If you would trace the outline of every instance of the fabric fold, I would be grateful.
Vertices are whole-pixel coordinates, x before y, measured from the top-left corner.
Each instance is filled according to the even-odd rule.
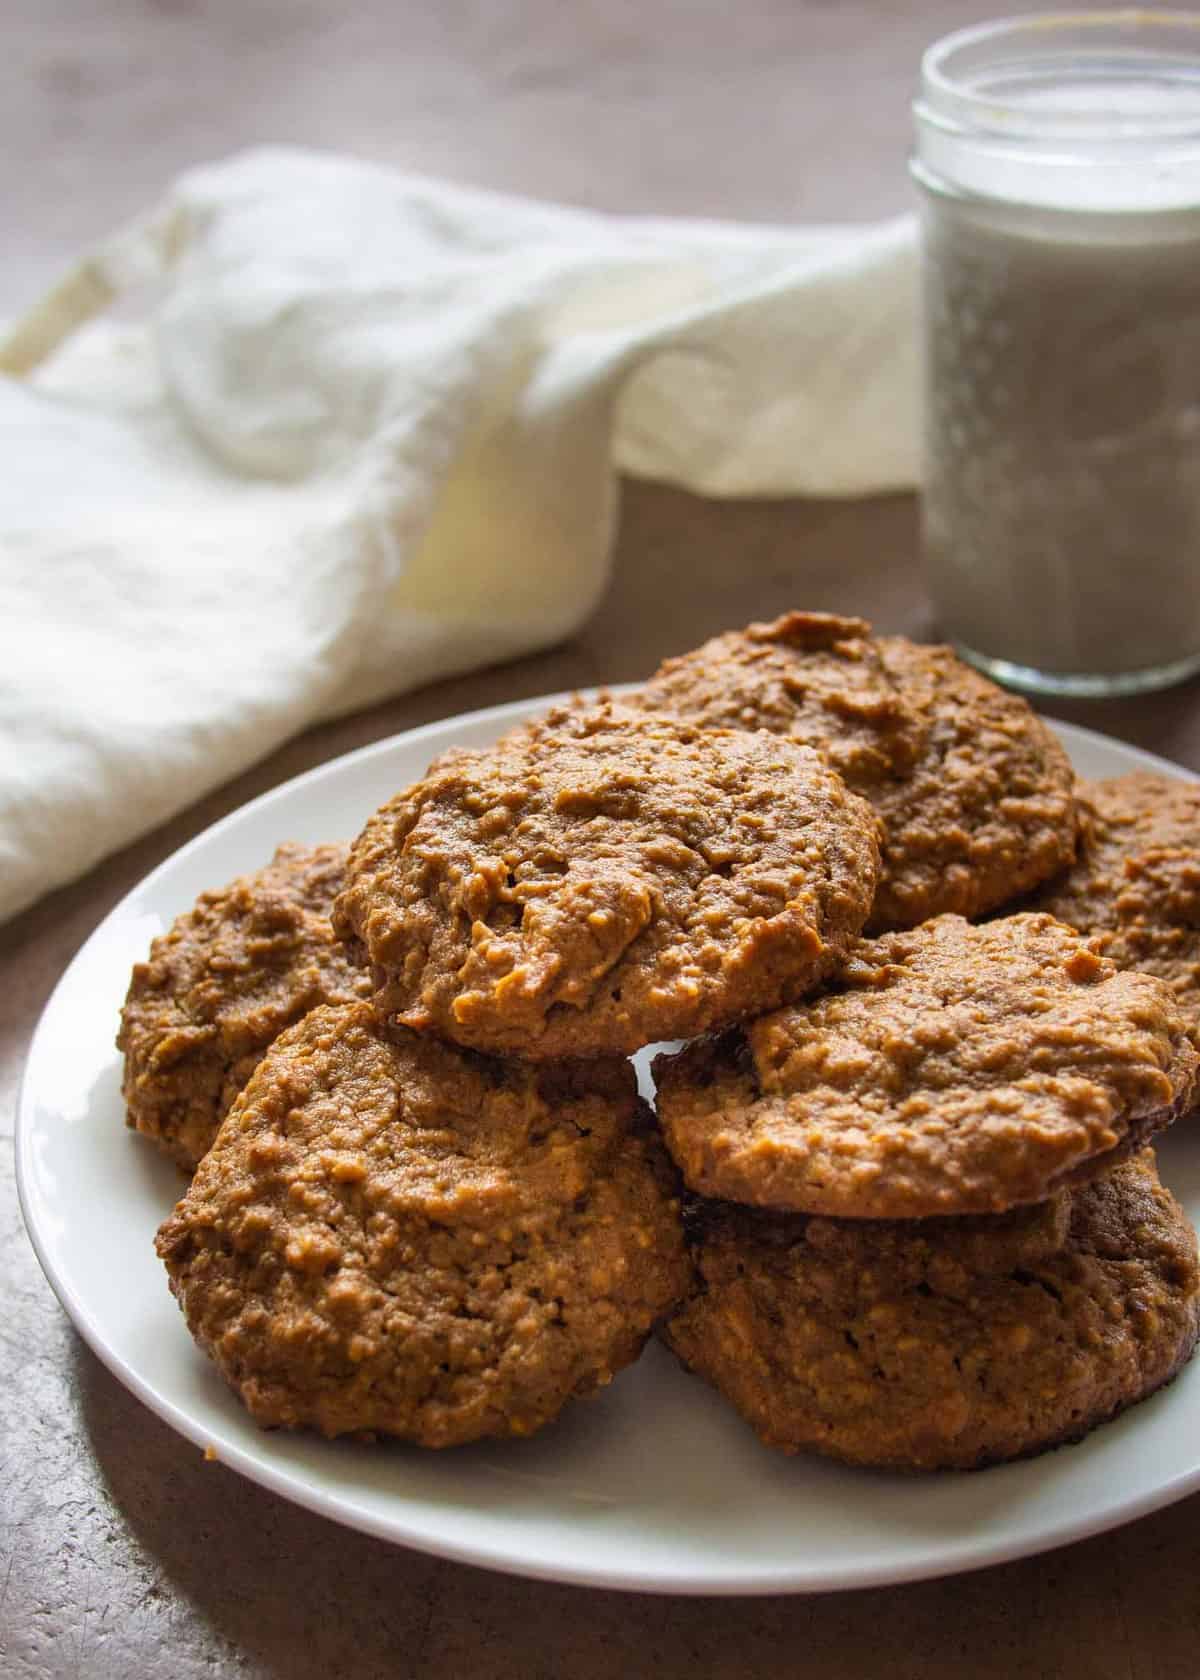
[[[714,495],[861,494],[910,486],[916,479],[915,239],[909,219],[859,228],[792,229],[613,217],[462,188],[327,154],[268,148],[185,174],[153,209],[103,243],[1,339],[0,626],[0,916],[8,916],[240,770],[310,723],[475,666],[528,653],[574,632],[608,582],[620,469]]]

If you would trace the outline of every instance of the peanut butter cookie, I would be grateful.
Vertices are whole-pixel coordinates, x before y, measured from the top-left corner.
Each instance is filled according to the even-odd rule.
[[[207,1151],[228,1108],[277,1034],[318,1005],[370,994],[369,978],[334,937],[329,918],[334,896],[343,884],[347,846],[280,845],[270,865],[207,894],[151,944],[149,959],[134,966],[116,1044],[125,1056],[123,1087],[129,1125],[154,1141],[184,1169],[190,1172]]]
[[[1082,1176],[1094,1176],[1194,1104],[1199,1059],[1183,1013],[1164,981],[1119,970],[1075,932],[1049,916],[1027,914],[978,925],[947,915],[909,931],[856,942],[837,981],[813,1001],[772,1013],[722,1037],[703,1040],[655,1061],[659,1122],[690,1187],[706,1195],[845,1218],[898,1218],[992,1212],[1041,1199]]]
[[[534,1058],[629,1053],[655,1040],[686,1036],[803,995],[833,969],[869,911],[878,871],[877,821],[813,750],[762,732],[706,731],[670,719],[635,718],[603,706],[555,717],[482,751],[450,754],[373,816],[355,844],[334,919],[340,933],[361,943],[378,981],[377,1004],[403,1025],[482,1050]]]
[[[621,703],[643,712],[672,714],[704,727],[762,729],[819,748],[852,789],[870,801],[885,823],[882,879],[869,924],[871,932],[911,926],[944,911],[976,917],[1042,882],[1071,860],[1076,840],[1071,768],[1061,744],[1023,699],[1005,692],[963,663],[948,648],[920,646],[900,637],[873,638],[865,620],[794,611],[779,619],[718,636],[695,651],[666,661],[644,687]]]
[[[637,1094],[631,1065],[619,1060],[534,1065],[490,1060],[382,1023],[369,1004],[319,1008],[275,1042],[234,1107],[180,1203],[160,1230],[157,1246],[190,1329],[260,1425],[316,1429],[327,1435],[386,1433],[438,1448],[490,1436],[527,1436],[637,1357],[656,1320],[678,1303],[688,1278],[675,1176]]]
[[[848,1222],[764,1212],[721,1203],[700,1204],[689,1218],[698,1277],[694,1292],[663,1334],[684,1364],[716,1385],[768,1445],[790,1453],[808,1449],[859,1465],[910,1471],[977,1467],[1034,1454],[1077,1438],[1170,1381],[1193,1352],[1200,1323],[1196,1235],[1176,1201],[1158,1182],[1152,1151],[1145,1151],[1091,1184],[1061,1192],[1044,1203],[1000,1216],[893,1222]]]
[[[1039,894],[1035,904],[1085,933],[1098,935],[1097,945],[1119,965],[1158,975],[1170,984],[1195,1025],[1200,1027],[1200,783],[1155,773],[1139,772],[1081,785],[1077,791],[1081,815],[1080,851],[1074,867]]]

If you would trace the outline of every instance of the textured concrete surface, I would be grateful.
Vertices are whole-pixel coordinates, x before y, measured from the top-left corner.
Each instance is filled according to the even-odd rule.
[[[80,247],[154,200],[163,181],[180,168],[250,143],[275,140],[352,149],[426,173],[613,210],[786,219],[884,215],[904,205],[910,78],[923,43],[959,23],[989,14],[981,0],[930,0],[911,6],[883,0],[447,0],[42,0],[2,0],[7,24],[0,74],[0,115],[8,163],[0,182],[6,236],[0,310],[18,301]]]
[[[126,889],[192,834],[266,787],[351,747],[462,709],[593,681],[629,679],[713,631],[799,602],[867,613],[884,628],[926,634],[911,502],[717,505],[656,487],[629,488],[613,587],[590,626],[566,648],[444,685],[312,733],[0,930],[0,1247],[5,1289],[0,1324],[0,1673],[15,1680],[240,1675],[306,1680],[333,1675],[597,1680],[614,1673],[723,1680],[746,1675],[1048,1677],[1096,1680],[1192,1680],[1200,1668],[1200,1498],[1088,1543],[977,1575],[851,1595],[742,1602],[656,1599],[535,1584],[439,1562],[334,1527],[207,1463],[120,1387],[75,1336],[42,1278],[22,1228],[12,1181],[11,1112],[24,1051],[40,1009],[73,951]],[[903,206],[906,104],[919,44],[992,8],[978,5],[684,0],[450,0],[438,6],[308,0],[0,1],[6,32],[0,75],[0,203],[6,235],[0,311],[16,309],[76,249],[148,201],[173,169],[253,139],[281,138],[350,147],[429,171],[614,209],[782,218],[881,214]],[[1200,692],[1195,685],[1136,702],[1064,709],[1062,713],[1200,768]]]

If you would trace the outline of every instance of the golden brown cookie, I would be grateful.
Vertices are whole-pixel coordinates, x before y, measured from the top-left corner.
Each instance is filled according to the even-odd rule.
[[[761,729],[820,748],[854,791],[869,800],[886,824],[882,879],[869,925],[872,931],[911,926],[944,911],[974,917],[1003,904],[1059,871],[1074,856],[1075,818],[1070,764],[1058,740],[1022,698],[1007,693],[960,661],[949,648],[920,646],[900,637],[873,638],[865,620],[794,611],[777,620],[718,636],[695,651],[666,661],[646,685],[622,703],[639,710],[675,715],[705,727]]]
[[[1079,1437],[1168,1382],[1192,1354],[1200,1325],[1196,1235],[1181,1208],[1158,1181],[1152,1151],[1144,1151],[1100,1179],[1010,1214],[954,1220],[844,1222],[709,1203],[698,1206],[691,1235],[698,1276],[694,1292],[662,1334],[684,1363],[719,1388],[767,1444],[790,1453],[808,1449],[856,1464],[908,1471],[978,1467],[1037,1453]]]
[[[878,842],[875,816],[811,750],[763,733],[704,731],[667,719],[632,718],[602,706],[511,735],[490,749],[449,755],[372,817],[354,847],[334,920],[343,936],[360,940],[378,980],[377,1003],[401,1023],[478,1049],[533,1058],[630,1053],[649,1042],[692,1034],[805,994],[834,967],[868,912],[877,879]]]
[[[655,1060],[659,1117],[669,1146],[693,1190],[734,1200],[846,1218],[899,1218],[991,1212],[1042,1199],[1066,1183],[1097,1173],[1194,1105],[1200,1062],[1183,1013],[1164,981],[1118,970],[1073,930],[1047,916],[1025,914],[977,926],[947,915],[909,931],[856,942],[837,981],[818,997]]]
[[[210,1146],[224,1114],[277,1034],[318,1005],[370,994],[369,978],[333,934],[329,918],[333,899],[343,883],[347,846],[284,844],[265,868],[237,879],[219,891],[208,892],[151,945],[149,959],[134,966],[116,1044],[125,1055],[123,1088],[129,1125],[153,1140],[185,1170],[192,1170]]]
[[[1195,1025],[1200,1025],[1200,783],[1155,773],[1137,772],[1078,786],[1077,795],[1081,813],[1080,851],[1075,866],[1040,893],[1035,904],[1085,933],[1099,935],[1098,946],[1119,965],[1155,974],[1168,982]]]
[[[437,1448],[490,1436],[527,1436],[637,1357],[655,1321],[679,1300],[688,1278],[675,1176],[654,1132],[627,1061],[525,1064],[492,1060],[381,1023],[368,1003],[316,1010],[273,1044],[159,1236],[157,1246],[191,1331],[262,1426],[394,1435]]]

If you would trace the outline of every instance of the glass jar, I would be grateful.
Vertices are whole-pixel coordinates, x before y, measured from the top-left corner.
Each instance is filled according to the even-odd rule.
[[[1163,686],[1200,669],[1200,14],[1131,11],[1025,17],[965,30],[934,44],[923,58],[912,170],[921,189],[926,360],[923,538],[928,581],[943,631],[966,658],[998,679],[1032,691],[1108,695]]]

